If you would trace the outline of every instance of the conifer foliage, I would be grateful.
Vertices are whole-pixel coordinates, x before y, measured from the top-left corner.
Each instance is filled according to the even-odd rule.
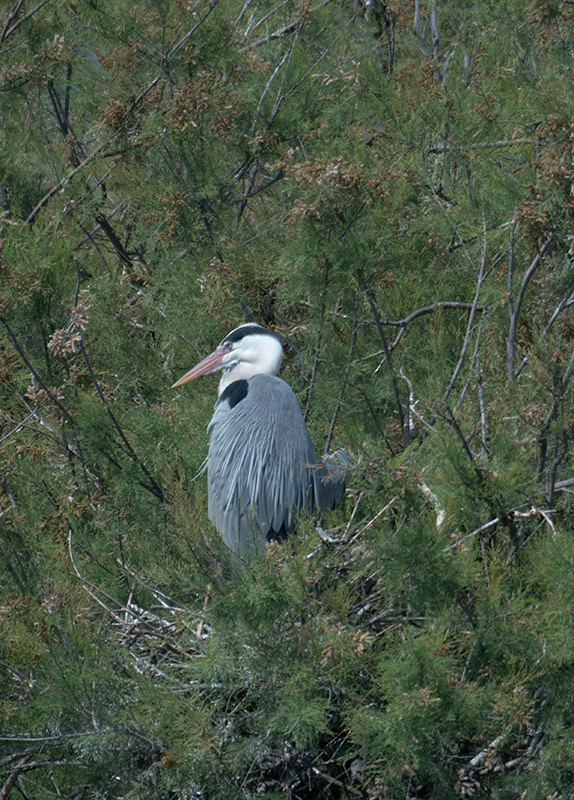
[[[8,0],[0,15],[0,800],[64,798],[370,798],[568,798],[574,793],[574,582],[574,510],[572,502],[574,239],[574,6],[570,0],[427,0]],[[204,461],[216,384],[209,378],[174,392],[169,386],[234,327],[249,318],[270,326],[296,341],[308,368],[287,352],[282,373],[297,393],[318,454],[344,446],[354,466],[344,503],[326,520],[322,539],[310,518],[300,518],[297,534],[237,571],[207,519]]]

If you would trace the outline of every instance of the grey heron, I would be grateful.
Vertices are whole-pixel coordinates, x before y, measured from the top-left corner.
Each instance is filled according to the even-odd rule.
[[[214,351],[177,381],[172,388],[217,370],[223,370],[215,410],[208,427],[211,433],[207,460],[208,478],[208,513],[211,521],[234,553],[249,561],[263,551],[267,542],[281,539],[295,529],[295,515],[300,511],[314,512],[334,508],[343,496],[348,480],[347,469],[348,461],[343,451],[339,450],[325,461],[317,462],[313,445],[294,392],[286,382],[277,377],[283,356],[281,340],[273,331],[255,323],[246,323],[232,330]]]

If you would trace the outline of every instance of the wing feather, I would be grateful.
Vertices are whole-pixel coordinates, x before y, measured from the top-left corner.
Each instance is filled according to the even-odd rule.
[[[210,425],[211,433],[208,460],[209,516],[231,550],[248,559],[261,550],[269,537],[294,530],[294,513],[303,509],[314,510],[317,493],[312,471],[315,460],[314,449],[296,398],[289,385],[275,375],[256,375],[250,379],[247,394],[231,408],[229,402],[218,402]]]

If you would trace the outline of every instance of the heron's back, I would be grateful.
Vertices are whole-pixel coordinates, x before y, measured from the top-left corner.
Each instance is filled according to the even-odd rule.
[[[263,549],[267,541],[278,538],[294,529],[294,514],[301,509],[313,510],[315,503],[313,472],[315,452],[297,400],[289,385],[276,376],[260,374],[246,380],[236,381],[228,386],[219,398],[210,424],[211,434],[208,459],[209,516],[231,550],[249,560]]]

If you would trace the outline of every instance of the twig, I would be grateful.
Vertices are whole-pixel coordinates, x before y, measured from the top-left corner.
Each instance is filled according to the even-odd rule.
[[[28,420],[32,418],[35,418],[38,407],[38,405],[25,419],[20,422],[10,431],[6,434],[0,438],[0,443],[11,437],[14,433],[19,433],[23,427],[25,427]]]
[[[383,324],[390,326],[398,326],[403,327],[407,325],[419,316],[432,313],[438,308],[451,309],[464,309],[484,312],[487,308],[473,303],[454,301],[439,301],[429,306],[422,307],[414,311],[402,320],[385,320]]]
[[[252,196],[251,191],[254,186],[259,167],[259,158],[254,158],[245,189],[242,193],[242,197],[239,205],[239,209],[237,213],[237,219],[240,220],[248,204],[248,199]],[[256,116],[254,120],[254,126],[256,123]]]
[[[361,534],[368,530],[368,529],[372,527],[382,514],[395,502],[396,498],[392,498],[383,508],[382,507],[373,518],[367,522],[360,532]]]
[[[72,528],[69,528],[68,537],[68,550],[71,564],[74,571],[79,580],[81,581],[85,589],[95,602],[99,605],[119,624],[124,625],[124,619],[111,608],[104,603],[97,595],[95,591],[95,585],[88,581],[83,577],[76,564],[73,553],[72,544]],[[126,609],[118,603],[119,608]],[[113,599],[108,595],[107,595],[109,599]]]
[[[550,515],[555,509],[541,509],[533,505],[530,510],[522,512],[517,509],[511,509],[508,513],[508,517],[515,519],[529,519],[533,517],[541,517],[549,526],[555,535],[556,532]],[[443,548],[444,553],[459,546],[470,538],[496,525],[502,521],[500,517],[496,517],[483,525],[462,537],[455,542]]]
[[[163,489],[157,482],[135,451],[124,433],[108,403],[96,377],[83,342],[83,337],[81,328],[77,324],[76,329],[78,336],[78,344],[94,386],[102,402],[130,456],[140,467],[148,479],[150,484],[140,482],[143,487],[147,489],[159,499],[165,502],[165,494]],[[80,276],[80,268],[77,256],[73,256],[77,274],[77,283],[75,299],[76,306],[79,294]]]
[[[325,311],[325,304],[323,300],[321,307],[319,323],[319,327],[312,370],[311,372],[310,381],[305,404],[304,415],[305,420],[307,420],[310,410],[311,398],[314,387],[314,384],[319,362],[319,356],[322,339],[322,329]],[[328,265],[326,265],[323,287],[326,289],[328,281]]]
[[[109,217],[98,211],[95,216],[95,218],[99,227],[109,240],[121,261],[123,261],[130,269],[133,268],[133,259],[126,251],[109,221]]]
[[[358,293],[356,293],[353,311],[353,319],[351,340],[349,349],[349,353],[342,382],[335,406],[327,438],[323,455],[326,456],[329,450],[334,430],[345,390],[347,386],[347,376],[353,356],[355,347],[358,329],[357,318],[358,306],[359,300]]]
[[[481,142],[465,143],[464,148],[467,149],[472,150],[484,148],[496,148],[503,147],[526,144],[536,144],[538,140],[531,138],[516,138],[514,139],[510,139],[491,142]],[[438,145],[437,147],[429,148],[428,152],[434,154],[442,154],[457,149],[455,145],[446,144],[444,145]],[[463,149],[461,146],[459,149]]]
[[[470,538],[492,527],[500,522],[500,518],[496,517],[468,534],[459,539],[454,543],[443,548],[443,552],[446,552],[457,547],[466,541]]]
[[[474,262],[467,249],[465,242],[456,225],[449,214],[437,192],[425,165],[425,174],[430,188],[434,198],[440,209],[442,210],[444,215],[454,234],[460,243],[460,246],[465,254],[470,265],[474,268]]]
[[[420,413],[413,406],[412,412],[427,429],[434,433],[438,432],[436,428],[430,423],[426,421]]]
[[[349,531],[351,526],[354,518],[358,509],[358,507],[365,494],[364,490],[361,490],[356,500],[345,530],[345,536]],[[573,481],[574,483],[574,478]]]
[[[568,436],[564,431],[559,441],[557,436],[554,445],[554,453],[551,467],[547,482],[547,504],[552,507],[554,501],[555,487],[557,472],[559,466],[562,462],[568,450]],[[545,517],[546,520],[550,525],[555,535],[555,529],[550,519]]]
[[[482,373],[481,369],[480,358],[477,351],[475,358],[475,365],[479,403],[481,424],[481,440],[484,457],[488,456],[488,440],[486,422],[486,414],[484,396]]]
[[[330,785],[343,790],[346,795],[351,794],[357,797],[364,797],[363,792],[328,775],[320,770],[316,767],[312,767],[312,771],[316,776]]]
[[[8,38],[16,31],[18,27],[22,24],[51,0],[41,0],[41,2],[29,11],[9,28],[10,23],[17,15],[20,9],[23,4],[23,0],[18,0],[14,8],[8,14],[4,27],[0,36],[0,44]]]
[[[256,21],[252,18],[250,23],[244,34],[245,38],[252,31],[254,32],[275,14],[279,14],[285,7],[289,5],[290,0],[281,0],[278,5],[272,6],[271,10],[266,13]],[[247,6],[253,1],[251,0],[247,0],[240,14],[243,15]],[[236,24],[239,24],[240,20],[239,18]],[[267,29],[270,26],[266,25]]]
[[[469,463],[473,468],[479,482],[482,483],[484,478],[480,470],[476,465],[474,455],[470,449],[469,444],[463,433],[459,423],[448,403],[445,406],[448,416],[449,417],[444,417],[454,428],[461,441],[464,450],[467,456]]]
[[[7,322],[4,318],[0,317],[0,323],[4,326],[9,338],[29,370],[53,403],[71,424],[75,426],[75,421],[70,415],[40,376],[27,358],[23,350],[20,346],[16,337],[9,326]]]
[[[94,160],[102,151],[106,147],[119,135],[116,133],[110,137],[87,156],[82,162],[51,188],[47,194],[40,200],[23,224],[23,228],[31,224],[39,212],[55,194],[68,184],[71,179],[82,169]],[[136,106],[155,85],[159,82],[160,78],[156,77],[151,83],[130,105],[128,109],[124,112],[118,122],[125,120]]]
[[[168,65],[170,60],[185,46],[193,34],[194,34],[207,18],[218,4],[219,0],[212,0],[206,12],[196,23],[188,33],[184,35],[181,39],[166,52],[164,62],[166,66]]]
[[[486,273],[487,236],[485,215],[483,205],[483,239],[481,263],[476,286],[475,294],[470,312],[466,331],[458,361],[443,397],[443,401],[447,400],[452,390],[464,363],[473,328],[475,315],[477,310],[480,293]]]
[[[509,382],[513,383],[517,376],[515,369],[515,360],[516,338],[518,320],[527,287],[530,280],[554,241],[554,234],[548,234],[544,243],[524,274],[514,306],[509,301],[510,322],[509,331],[507,339],[507,369]],[[509,258],[509,284],[512,279],[511,268],[511,263]],[[510,295],[511,286],[509,289],[509,297]]]
[[[263,45],[275,39],[282,38],[286,35],[294,31],[301,26],[302,22],[299,18],[287,24],[264,37],[263,37],[240,48],[240,52]],[[309,9],[309,14],[312,14],[319,9],[324,7],[329,4],[332,0],[322,0],[324,1],[314,8]],[[264,20],[260,20],[253,30],[255,30]]]
[[[483,322],[486,317],[486,311],[483,311],[478,326],[473,354],[471,360],[471,364],[476,364],[476,360],[479,354],[480,342]],[[469,385],[472,378],[470,373],[466,380],[463,388],[454,407],[454,413],[456,414],[462,403]]]
[[[76,167],[50,189],[44,197],[40,200],[24,222],[23,228],[31,224],[39,212],[55,194],[68,184],[71,179],[82,169],[94,160],[104,148],[108,145],[110,140],[100,145],[91,153]]]
[[[12,789],[22,773],[40,768],[62,766],[70,766],[88,768],[87,764],[79,760],[59,759],[55,760],[51,759],[46,759],[33,761],[29,761],[29,756],[25,756],[14,768],[3,785],[0,789],[0,800],[8,800]]]
[[[407,418],[407,424],[406,426],[409,433],[409,441],[412,442],[416,437],[416,429],[414,423],[413,417],[415,406],[414,392],[412,383],[406,375],[401,367],[399,371],[399,376],[407,383],[408,391]]]
[[[382,343],[390,373],[399,419],[404,445],[410,444],[407,440],[408,436],[405,432],[404,423],[404,412],[401,400],[397,382],[392,366],[390,353],[386,337],[374,299],[371,289],[366,289],[366,295],[374,317],[380,338]]]
[[[0,482],[2,485],[4,492],[10,501],[13,510],[16,517],[19,515],[19,511],[17,502],[4,475],[0,473]],[[5,513],[0,507],[0,517],[2,517]]]
[[[574,292],[572,292],[567,298],[563,298],[553,313],[550,319],[546,325],[543,331],[543,337],[547,334],[559,315],[574,304]]]
[[[297,36],[283,56],[272,73],[263,90],[256,109],[252,126],[252,134],[254,134],[256,130],[259,113],[265,98],[270,89],[271,84],[283,66],[292,56],[298,37]],[[300,22],[294,23],[294,27],[298,27],[299,31],[301,26]],[[276,114],[276,111],[272,116],[271,122],[266,126],[269,128],[273,118]],[[279,99],[279,93],[275,105],[276,106]]]
[[[97,735],[101,731],[88,730],[90,731],[78,731],[71,733],[61,733],[53,735],[35,736],[31,734],[1,735],[0,737],[0,741],[15,742],[36,742],[40,743],[53,742],[60,742],[78,737],[84,737]],[[34,754],[38,751],[33,751],[32,754]]]
[[[265,37],[263,37],[241,48],[240,47],[240,52],[253,48],[258,47],[271,41],[278,38],[281,38],[287,34],[293,32],[302,23],[298,20],[295,20]]]
[[[124,433],[111,408],[105,397],[93,370],[89,357],[83,343],[83,339],[79,327],[78,329],[79,337],[78,344],[94,386],[114,426],[132,459],[137,463],[149,480],[149,484],[140,482],[142,486],[163,502],[165,501],[165,494],[163,488],[159,485],[135,451]]]

